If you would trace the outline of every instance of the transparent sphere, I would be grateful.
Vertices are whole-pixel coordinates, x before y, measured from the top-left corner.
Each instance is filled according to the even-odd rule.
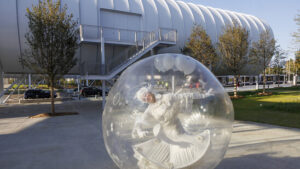
[[[110,156],[120,169],[167,169],[172,168],[179,169],[211,169],[217,166],[224,156],[229,143],[232,131],[232,126],[234,110],[230,99],[222,86],[212,73],[202,64],[188,56],[177,54],[162,54],[146,58],[134,64],[124,71],[112,88],[108,96],[102,119],[103,127],[103,134],[107,150]]]

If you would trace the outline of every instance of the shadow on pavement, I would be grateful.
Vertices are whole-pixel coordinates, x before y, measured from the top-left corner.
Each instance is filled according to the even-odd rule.
[[[82,102],[70,102],[56,105],[57,111],[64,111],[79,112],[80,114],[76,116],[64,116],[49,118],[28,119],[27,116],[50,111],[50,105],[39,105],[13,106],[0,109],[0,168],[7,169],[110,169],[118,169],[109,156],[106,150],[102,136],[101,105],[101,101],[86,101]],[[291,138],[288,141],[284,136],[281,141],[259,140],[264,142],[259,143],[244,139],[245,142],[240,142],[236,140],[237,146],[229,148],[224,160],[218,165],[217,169],[300,169],[300,140]],[[249,128],[247,123],[240,123],[235,125],[236,131],[233,135],[246,137],[250,133],[257,133],[263,130],[269,131],[273,127],[268,125],[252,125],[255,127]]]
[[[46,118],[29,119],[28,116],[51,110],[49,105],[38,105],[14,106],[0,109],[0,168],[7,169],[88,169],[118,169],[108,155],[102,138],[101,119],[101,102],[73,102],[56,105],[56,111],[76,111],[81,114],[73,116],[65,116]]]

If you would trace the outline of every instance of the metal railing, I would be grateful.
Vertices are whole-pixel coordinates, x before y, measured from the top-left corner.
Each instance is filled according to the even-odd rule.
[[[161,43],[165,43],[173,45],[177,43],[177,31],[173,29],[161,28],[155,31],[151,32],[136,31],[132,30],[119,29],[103,27],[97,27],[99,31],[93,31],[89,32],[90,34],[84,33],[90,28],[96,28],[96,27],[84,25],[81,25],[81,30],[80,32],[81,36],[81,40],[87,41],[100,42],[102,34],[105,42],[109,41],[116,42],[131,43],[132,45],[121,51],[119,51],[117,55],[106,57],[106,61],[105,65],[98,63],[90,63],[82,62],[80,65],[80,69],[81,75],[107,75],[119,69],[123,69],[127,63],[131,63],[145,54],[145,51],[148,51],[153,48],[157,45]]]
[[[130,44],[137,44],[135,43],[140,42],[146,37],[150,37],[153,32],[142,31],[126,29],[118,28],[107,27],[92,25],[80,25],[80,40],[86,42],[96,42],[100,43],[101,41],[101,37],[102,35],[106,42],[122,42]],[[159,37],[160,42],[161,41],[172,42],[176,43],[177,39],[177,31],[173,29],[165,28],[159,28],[159,30],[154,32],[158,34],[155,36]],[[138,45],[143,45],[139,43]]]
[[[0,104],[5,104],[5,103],[14,92],[17,88],[18,89],[23,82],[24,80],[24,78],[20,78],[22,79],[18,79],[13,82],[9,87],[2,92],[0,94]],[[17,87],[13,89],[13,88],[16,84],[17,86]],[[8,95],[4,95],[7,93],[8,93]],[[11,91],[9,90],[14,89]]]

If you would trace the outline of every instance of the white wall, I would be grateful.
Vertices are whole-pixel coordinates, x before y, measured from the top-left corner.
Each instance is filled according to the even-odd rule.
[[[68,12],[73,14],[75,19],[79,20],[80,24],[97,26],[101,25],[110,27],[121,28],[132,30],[149,31],[156,31],[160,28],[171,28],[177,30],[178,35],[177,44],[178,45],[160,50],[160,52],[179,52],[186,42],[194,25],[199,24],[203,26],[215,45],[218,41],[218,37],[222,34],[225,24],[232,24],[232,21],[235,20],[249,31],[251,40],[255,41],[259,39],[259,34],[265,30],[270,29],[269,25],[254,16],[198,5],[182,1],[168,0],[62,0],[62,3],[68,5]],[[0,34],[0,61],[3,66],[5,72],[23,72],[22,67],[18,61],[20,57],[20,47],[23,51],[26,47],[24,35],[28,30],[26,14],[26,8],[30,7],[38,2],[38,0],[0,0],[0,21],[1,25]],[[82,60],[93,62],[100,57],[100,50],[90,45],[85,45],[82,49],[76,56],[81,55]],[[17,25],[17,18],[19,21],[19,28]],[[19,38],[21,45],[19,47]],[[273,34],[272,30],[269,31]]]

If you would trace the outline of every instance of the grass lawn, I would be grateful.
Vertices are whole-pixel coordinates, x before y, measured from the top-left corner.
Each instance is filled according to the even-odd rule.
[[[237,120],[258,122],[290,127],[300,128],[300,87],[292,87],[288,88],[280,88],[270,89],[266,91],[274,94],[270,96],[257,96],[258,91],[254,91],[240,92],[238,94],[246,97],[245,98],[239,99],[234,99],[233,103],[235,111],[235,119]],[[231,95],[233,93],[228,93]]]

